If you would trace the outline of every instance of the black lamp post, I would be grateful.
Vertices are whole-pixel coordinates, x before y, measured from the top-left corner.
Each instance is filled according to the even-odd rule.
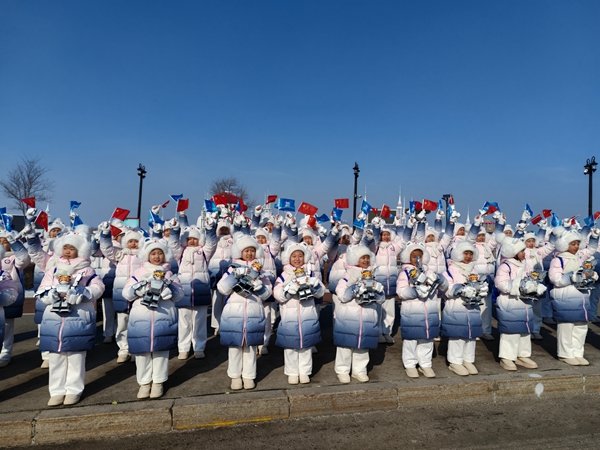
[[[138,176],[140,177],[139,188],[138,205],[137,216],[140,223],[138,226],[141,226],[141,211],[142,193],[143,179],[144,179],[147,172],[144,166],[140,163],[137,169]]]
[[[357,182],[360,171],[360,170],[358,165],[356,161],[355,164],[353,168],[354,174],[354,186],[353,207],[353,223],[356,218],[356,209],[358,196],[357,191]]]
[[[588,203],[588,216],[592,216],[592,176],[595,171],[598,164],[595,160],[595,156],[592,156],[591,159],[587,159],[586,163],[584,166],[584,175],[589,175],[589,182]]]

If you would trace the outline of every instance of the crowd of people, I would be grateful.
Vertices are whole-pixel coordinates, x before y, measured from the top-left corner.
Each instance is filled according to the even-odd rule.
[[[284,372],[290,385],[310,383],[314,353],[321,339],[320,314],[327,291],[331,294],[333,307],[333,340],[336,350],[334,369],[340,383],[368,382],[369,349],[393,344],[397,310],[403,362],[407,377],[436,377],[432,364],[435,340],[448,339],[447,368],[458,376],[477,375],[475,352],[477,339],[493,340],[492,317],[498,321],[500,367],[508,371],[538,368],[531,358],[531,339],[540,339],[541,322],[557,323],[558,359],[571,366],[588,365],[583,352],[589,322],[597,320],[598,295],[595,259],[600,231],[593,223],[581,227],[574,219],[557,225],[544,218],[533,221],[527,210],[513,229],[499,211],[481,211],[470,224],[460,223],[460,214],[453,208],[429,213],[413,208],[389,220],[361,212],[352,226],[334,218],[327,223],[270,208],[267,203],[243,214],[227,203],[204,213],[191,226],[183,209],[173,219],[151,223],[148,229],[130,228],[116,218],[93,227],[74,223],[69,228],[57,218],[42,231],[31,224],[38,211],[29,209],[23,231],[0,230],[0,367],[6,366],[12,358],[15,320],[23,315],[23,270],[33,264],[36,304],[35,321],[39,326],[39,346],[43,368],[49,368],[49,406],[77,404],[84,390],[86,352],[93,350],[96,340],[96,302],[101,302],[104,343],[116,342],[118,364],[135,359],[138,399],[161,398],[168,375],[169,352],[175,350],[179,359],[204,359],[210,327],[228,349],[228,373],[231,390],[255,388],[258,355],[268,353],[274,333],[274,344],[284,349]]]

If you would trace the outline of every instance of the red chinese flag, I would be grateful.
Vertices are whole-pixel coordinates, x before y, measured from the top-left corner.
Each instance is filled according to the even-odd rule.
[[[531,219],[531,223],[535,225],[539,223],[542,219],[542,216],[539,214],[537,215]]]
[[[181,212],[186,211],[189,207],[189,199],[179,199],[177,203],[177,212]]]
[[[318,210],[318,208],[313,205],[310,204],[305,202],[302,202],[297,211],[306,215],[315,215]]]
[[[497,208],[495,206],[491,205],[489,205],[487,210],[484,215],[488,215],[492,214],[497,211]]]
[[[46,231],[48,231],[48,214],[44,211],[40,211],[34,222],[37,225],[41,227]],[[28,204],[28,206],[33,207],[35,206],[32,206]]]
[[[542,212],[543,217],[545,218],[549,218],[552,214],[552,210],[550,209],[544,209]]]
[[[267,197],[266,204],[269,204],[275,202],[277,199],[277,195],[268,195]]]
[[[384,204],[381,211],[381,217],[386,219],[390,217],[391,213],[390,207]]]
[[[314,228],[316,224],[316,218],[314,216],[310,216],[308,219],[307,223],[309,227]]]
[[[379,210],[376,208],[372,208],[371,213],[372,211],[374,215],[378,215],[379,214]]]
[[[423,202],[423,209],[428,212],[431,212],[437,210],[438,206],[438,203],[434,201],[426,199],[424,199]]]
[[[215,194],[212,199],[216,205],[222,205],[227,204],[227,196],[224,194]]]
[[[423,210],[423,206],[421,202],[416,201],[414,202],[415,210],[415,211],[419,211]]]
[[[339,209],[348,209],[349,207],[349,199],[347,198],[339,198],[341,199],[336,199],[334,200],[335,204],[335,207]]]
[[[123,231],[119,228],[113,225],[110,225],[110,232],[112,237],[115,238],[121,234],[122,232]]]
[[[593,215],[594,220],[597,220],[600,216],[600,211],[596,211]]]
[[[114,211],[112,215],[112,218],[118,219],[122,221],[126,220],[130,212],[130,210],[125,209],[117,207]]]
[[[36,201],[35,197],[29,197],[21,199],[21,201],[31,208],[35,208],[36,206]]]

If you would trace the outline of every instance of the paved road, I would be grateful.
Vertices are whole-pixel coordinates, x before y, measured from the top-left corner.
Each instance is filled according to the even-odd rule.
[[[35,446],[36,449],[70,449],[102,450],[110,448],[149,450],[175,448],[180,449],[207,448],[214,450],[238,448],[249,449],[281,448],[307,450],[311,449],[430,448],[475,448],[498,449],[516,448],[541,449],[600,448],[600,416],[597,412],[600,396],[587,395],[548,400],[508,402],[494,405],[478,403],[457,403],[399,410],[395,411],[343,415],[196,431],[136,436],[115,441],[110,440],[77,442],[61,446]]]

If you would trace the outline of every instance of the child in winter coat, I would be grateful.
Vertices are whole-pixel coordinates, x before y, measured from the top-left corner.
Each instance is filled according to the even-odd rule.
[[[7,273],[16,285],[18,290],[16,299],[4,308],[5,322],[3,326],[3,338],[2,347],[0,353],[0,368],[9,364],[12,357],[14,338],[14,327],[15,319],[21,317],[23,313],[24,299],[24,291],[20,276],[21,271],[25,269],[30,263],[30,259],[26,249],[20,241],[16,240],[12,232],[0,231],[0,269]]]
[[[311,255],[310,249],[304,244],[293,243],[288,245],[282,257],[284,268],[281,276],[277,278],[274,289],[274,296],[280,305],[281,321],[277,330],[277,337],[276,344],[284,348],[284,372],[288,377],[288,384],[309,383],[312,370],[312,347],[319,343],[321,339],[318,313],[315,304],[315,299],[323,296],[325,289],[324,285],[312,270],[310,265]]]
[[[449,363],[449,370],[461,376],[478,374],[478,370],[474,364],[475,360],[476,338],[482,335],[482,323],[480,311],[480,305],[489,292],[489,287],[485,281],[479,281],[479,275],[474,272],[474,261],[478,259],[477,249],[469,242],[464,240],[457,243],[451,253],[451,257],[448,263],[449,267],[444,275],[448,283],[448,288],[446,292],[446,300],[442,314],[442,335],[448,338],[448,344],[447,359]]]
[[[228,375],[231,379],[231,390],[250,389],[255,387],[257,352],[257,346],[264,343],[265,319],[263,301],[269,298],[272,293],[272,286],[267,275],[262,270],[262,248],[253,237],[243,235],[234,241],[231,252],[233,261],[226,273],[217,284],[217,289],[223,296],[228,297],[221,316],[220,327],[220,338],[221,344],[229,347],[228,356]]]
[[[12,280],[10,273],[3,271],[5,270],[0,269],[0,350],[2,350],[2,343],[4,339],[5,325],[5,307],[9,306],[14,303],[17,299],[19,286],[19,282]]]
[[[218,220],[216,229],[218,242],[215,252],[209,262],[209,266],[211,281],[213,287],[211,303],[212,305],[211,326],[215,331],[215,335],[219,334],[219,329],[221,316],[225,303],[225,298],[216,287],[217,284],[231,263],[231,255],[233,240],[231,233],[232,225],[227,217],[223,217]]]
[[[589,361],[584,358],[584,346],[588,328],[589,314],[589,289],[584,288],[598,280],[598,274],[591,267],[587,267],[586,261],[596,252],[591,248],[580,249],[581,235],[575,231],[565,231],[556,241],[557,256],[552,260],[549,271],[549,279],[553,286],[550,292],[554,314],[557,324],[557,346],[559,359],[569,365],[589,365]],[[595,245],[597,245],[598,232],[596,229],[593,236]]]
[[[385,299],[384,286],[373,278],[374,269],[371,265],[375,258],[373,253],[364,245],[350,246],[346,253],[346,262],[347,268],[344,277],[338,282],[334,302],[334,343],[337,347],[336,352],[335,369],[338,379],[341,383],[350,383],[350,371],[353,377],[360,382],[368,382],[367,367],[369,360],[369,349],[377,348],[379,335],[379,306]]]
[[[163,385],[168,379],[169,350],[177,348],[177,310],[173,304],[183,296],[183,291],[176,276],[170,270],[168,250],[164,242],[157,239],[150,239],[145,242],[139,254],[142,264],[134,273],[123,287],[123,297],[132,303],[129,317],[127,333],[129,352],[135,356],[136,370],[136,377],[139,387],[137,399],[156,398],[163,396]]]
[[[195,359],[201,359],[205,357],[205,351],[207,340],[207,327],[208,307],[211,303],[211,285],[209,267],[208,263],[216,250],[217,242],[214,219],[208,218],[205,224],[206,231],[203,240],[201,230],[194,226],[184,229],[183,238],[187,241],[179,265],[179,277],[184,294],[180,301],[175,304],[178,309],[178,344],[179,352],[178,359],[187,359],[191,346],[193,350]]]
[[[426,377],[431,378],[436,376],[432,368],[433,342],[440,332],[440,325],[438,307],[439,302],[438,290],[444,292],[447,288],[448,284],[445,278],[426,268],[430,258],[424,244],[410,243],[401,253],[402,270],[398,278],[397,293],[402,303],[400,327],[403,340],[402,359],[407,375],[412,378],[417,378],[420,372]]]
[[[531,277],[533,270],[528,271],[525,262],[525,250],[526,244],[521,239],[506,238],[502,241],[501,254],[504,260],[499,266],[495,278],[495,285],[499,292],[496,307],[500,337],[500,347],[499,352],[500,364],[505,370],[514,371],[520,366],[531,369],[538,368],[537,364],[531,359],[531,335],[534,329],[534,323],[533,304],[545,293],[546,288],[541,280],[537,280]]]
[[[49,383],[50,399],[47,406],[70,405],[78,403],[84,389],[86,352],[94,347],[96,334],[96,301],[102,296],[105,286],[90,266],[90,244],[83,236],[71,233],[56,239],[54,246],[55,253],[46,266],[46,272],[36,295],[47,305],[42,318],[40,332],[40,350],[49,352]]]
[[[121,239],[123,243],[123,247],[114,246],[111,236],[109,223],[103,222],[99,227],[101,231],[100,240],[100,248],[102,253],[112,264],[116,264],[115,277],[113,284],[112,301],[112,306],[117,318],[116,325],[115,340],[118,346],[117,363],[122,364],[130,359],[127,335],[128,322],[131,303],[124,298],[123,291],[125,284],[129,281],[131,277],[141,266],[143,262],[138,256],[140,243],[144,240],[141,232],[131,230],[127,231]]]

